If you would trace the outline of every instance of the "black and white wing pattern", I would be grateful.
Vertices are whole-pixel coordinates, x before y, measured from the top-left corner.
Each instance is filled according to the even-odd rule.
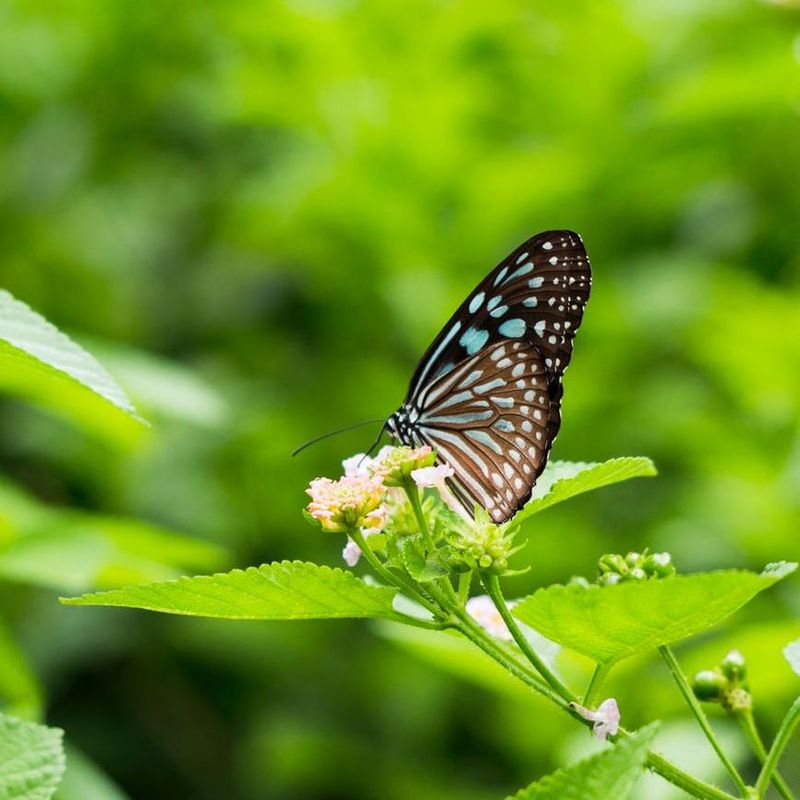
[[[476,502],[485,508],[497,523],[509,519],[529,498],[534,485],[544,466],[560,425],[561,378],[571,358],[573,338],[581,322],[591,285],[590,265],[580,235],[566,230],[539,233],[517,248],[494,269],[465,300],[427,350],[412,377],[405,403],[386,423],[390,433],[404,443],[412,445],[429,444],[437,450],[439,459],[453,466],[452,490],[470,514]]]

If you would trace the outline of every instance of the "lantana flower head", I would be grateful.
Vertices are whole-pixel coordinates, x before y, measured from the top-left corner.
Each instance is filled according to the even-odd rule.
[[[319,478],[312,481],[306,491],[311,500],[307,507],[308,514],[319,522],[323,529],[332,532],[343,532],[355,529],[367,530],[374,532],[382,530],[387,520],[387,509],[383,502],[384,491],[379,476],[362,476],[354,475],[343,477],[336,481],[326,478]]]
[[[435,459],[435,453],[430,446],[425,445],[417,448],[413,448],[406,446],[382,448],[372,465],[375,474],[382,477],[384,485],[388,487],[401,486],[410,478],[412,472],[432,465]]]
[[[611,697],[602,702],[595,712],[576,703],[570,704],[573,709],[585,719],[593,722],[592,732],[595,737],[604,742],[608,735],[615,736],[619,730],[620,714],[616,700]]]

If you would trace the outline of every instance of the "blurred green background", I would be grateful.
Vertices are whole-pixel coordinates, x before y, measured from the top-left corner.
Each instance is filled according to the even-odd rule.
[[[419,355],[461,299],[504,254],[537,230],[563,226],[581,231],[593,262],[596,283],[565,384],[564,423],[553,456],[577,461],[640,453],[654,458],[662,475],[588,495],[535,518],[525,554],[533,572],[508,582],[509,595],[592,571],[599,554],[648,547],[671,551],[682,572],[797,558],[800,493],[800,10],[789,2],[636,0],[596,3],[305,0],[186,3],[5,0],[0,7],[0,273],[2,285],[83,343],[108,366],[153,426],[141,437],[61,418],[11,398],[0,403],[0,538],[25,533],[38,513],[80,535],[46,540],[29,560],[0,555],[0,645],[30,664],[0,685],[6,706],[66,728],[68,741],[120,787],[94,776],[78,799],[317,800],[498,798],[583,752],[589,741],[569,721],[466,657],[367,623],[236,624],[57,606],[57,593],[293,557],[340,565],[341,539],[309,528],[301,518],[305,484],[371,443],[369,429],[342,435],[291,460],[290,449],[314,434],[396,408]],[[798,687],[779,650],[800,632],[800,592],[796,578],[740,614],[732,624],[678,652],[688,670],[712,665],[735,643],[751,661],[759,715],[769,734]],[[662,745],[702,773],[715,774],[660,663],[641,659],[621,666],[614,689],[631,727],[659,714],[669,721]],[[86,528],[118,524],[117,516],[225,548],[224,558],[212,548],[116,564]],[[785,758],[786,772],[800,782],[799,749]],[[653,783],[641,797],[676,797]]]

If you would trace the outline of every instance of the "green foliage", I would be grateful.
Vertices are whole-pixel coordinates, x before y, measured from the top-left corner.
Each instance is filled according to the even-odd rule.
[[[111,781],[83,753],[66,743],[66,770],[55,794],[55,800],[128,800],[127,796]]]
[[[757,595],[795,570],[796,564],[771,565],[760,574],[733,570],[672,577],[651,581],[623,583],[609,586],[555,585],[539,590],[519,603],[513,610],[514,615],[546,637],[604,664],[612,664],[624,658],[687,638],[718,624]]]
[[[123,442],[134,440],[141,434],[142,423],[124,392],[96,359],[26,305],[4,290],[0,290],[0,390],[19,395],[28,400],[47,407],[112,440]]]
[[[10,630],[4,622],[0,620],[0,707],[15,716],[35,719],[40,715],[42,703],[42,688]]]
[[[421,546],[420,537],[405,537],[400,544],[400,548],[404,565],[410,575],[416,580],[422,582],[428,582],[447,574],[448,570],[435,558],[426,558]]]
[[[658,728],[658,724],[652,724],[633,734],[622,739],[612,748],[606,749],[589,758],[549,775],[515,794],[510,800],[609,800],[626,800],[641,775],[648,750]]]
[[[188,570],[213,569],[225,560],[224,550],[220,546],[175,534],[143,521],[57,508],[46,505],[0,478],[0,578],[65,591],[75,591],[174,578]]]
[[[655,476],[657,471],[651,459],[643,457],[619,457],[600,463],[589,463],[560,461],[550,462],[536,484],[531,500],[514,518],[515,523],[521,522],[534,514],[577,495],[636,477]]]
[[[232,619],[283,620],[353,618],[373,617],[399,619],[391,604],[397,590],[392,588],[368,585],[348,572],[308,563],[285,561],[211,576],[200,576],[173,581],[135,586],[62,600],[67,605],[94,605],[131,607],[167,613]]]
[[[4,800],[49,800],[57,788],[65,769],[65,760],[62,741],[63,734],[61,730],[23,721],[0,713],[0,797]]]

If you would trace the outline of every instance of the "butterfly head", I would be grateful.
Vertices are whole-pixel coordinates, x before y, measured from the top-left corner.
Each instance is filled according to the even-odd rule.
[[[404,444],[413,444],[412,434],[418,414],[410,405],[404,404],[387,419],[386,428],[391,436]]]

